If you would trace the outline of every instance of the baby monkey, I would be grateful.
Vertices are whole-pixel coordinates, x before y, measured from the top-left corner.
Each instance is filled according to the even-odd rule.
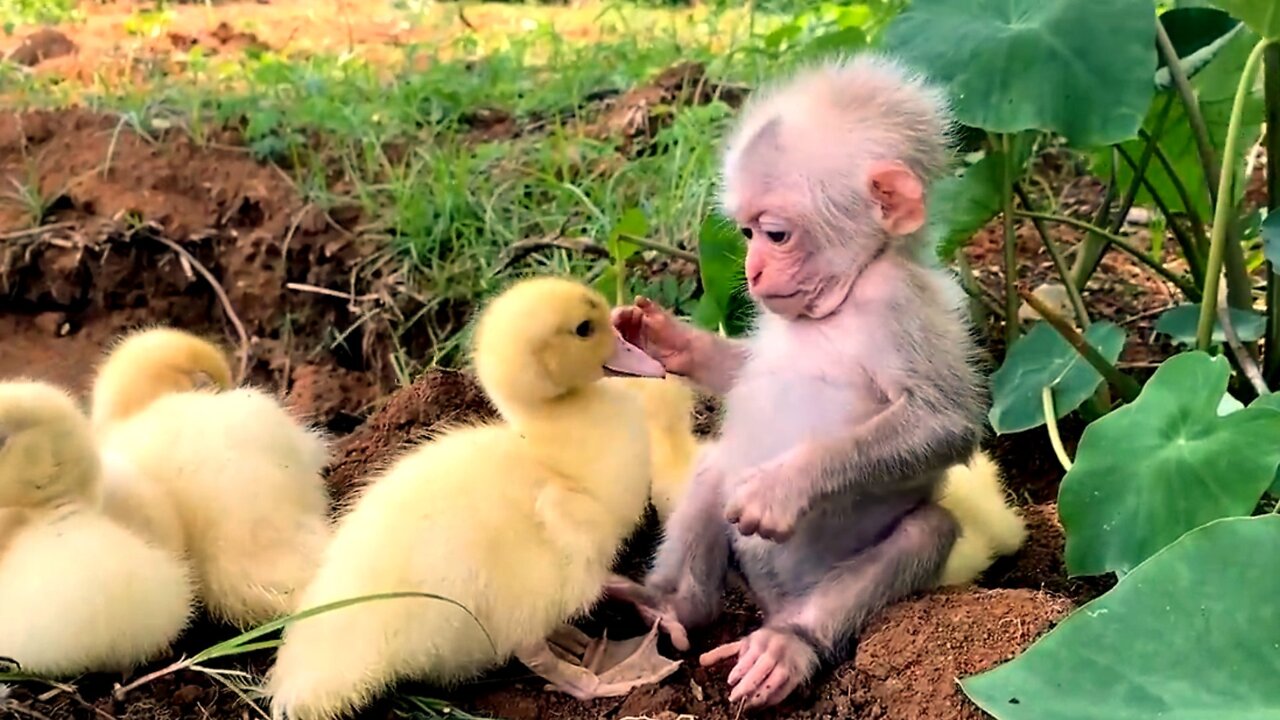
[[[885,57],[862,55],[803,71],[784,84],[755,93],[724,150],[721,204],[747,240],[745,274],[749,293],[761,311],[753,334],[739,342],[694,329],[645,299],[614,311],[614,324],[623,335],[676,373],[725,398],[721,436],[701,453],[686,494],[671,516],[645,585],[615,581],[609,591],[670,628],[706,624],[717,615],[731,557],[736,561],[766,616],[763,628],[701,656],[704,666],[735,658],[730,699],[755,707],[780,703],[825,664],[848,659],[867,620],[888,604],[934,585],[957,535],[956,521],[930,498],[948,466],[968,459],[980,441],[986,402],[962,294],[951,276],[924,259],[929,251],[924,233],[926,188],[947,168],[949,123],[943,95]],[[688,649],[682,631],[672,641]]]

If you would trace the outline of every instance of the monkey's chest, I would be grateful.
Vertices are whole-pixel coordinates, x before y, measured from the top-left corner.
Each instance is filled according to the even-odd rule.
[[[834,436],[874,415],[874,401],[867,386],[860,382],[836,381],[815,373],[789,372],[762,368],[754,372],[745,373],[727,397],[721,438],[729,451],[729,463],[744,468],[759,464],[777,456],[802,442]]]

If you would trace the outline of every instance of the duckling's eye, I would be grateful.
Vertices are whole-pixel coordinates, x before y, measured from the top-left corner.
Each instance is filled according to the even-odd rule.
[[[766,235],[771,242],[775,244],[783,244],[789,239],[790,233],[786,231],[766,231]]]
[[[749,227],[741,227],[741,232],[744,237],[749,240],[753,237],[753,230]]]
[[[575,334],[582,338],[590,337],[594,330],[594,326],[591,320],[583,320],[575,329]]]

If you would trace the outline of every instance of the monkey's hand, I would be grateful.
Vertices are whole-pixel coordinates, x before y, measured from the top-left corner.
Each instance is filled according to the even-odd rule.
[[[744,535],[758,534],[762,538],[781,542],[791,538],[797,523],[807,508],[803,500],[795,490],[793,465],[784,458],[752,468],[731,481],[729,487],[733,488],[726,505],[725,518]]]
[[[668,635],[674,647],[680,651],[687,651],[690,647],[687,631],[678,617],[676,610],[670,599],[653,590],[622,576],[614,574],[607,580],[604,588],[605,596],[632,604],[647,624],[657,623],[658,627]]]
[[[746,707],[753,708],[775,705],[787,698],[794,690],[809,679],[818,667],[818,657],[812,647],[796,635],[785,631],[764,627],[739,640],[721,646],[702,655],[699,663],[705,668],[736,657],[737,661],[728,677],[728,682],[733,688],[729,697],[730,703],[745,700]]]
[[[637,297],[634,305],[615,308],[612,313],[612,323],[622,337],[661,363],[668,372],[688,377],[695,372],[699,361],[696,350],[698,331],[684,323],[647,298]]]

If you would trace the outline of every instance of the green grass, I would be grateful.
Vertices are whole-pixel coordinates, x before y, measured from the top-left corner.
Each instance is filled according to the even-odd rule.
[[[374,63],[357,56],[264,53],[232,58],[188,57],[185,73],[112,81],[105,72],[92,87],[78,87],[24,74],[7,79],[12,103],[55,106],[78,98],[95,107],[120,114],[144,133],[177,122],[201,143],[219,126],[238,123],[253,154],[288,169],[304,198],[323,207],[342,202],[359,202],[370,222],[361,232],[385,239],[386,247],[404,264],[414,292],[429,301],[421,316],[430,317],[435,304],[482,299],[507,282],[503,249],[520,240],[566,238],[603,242],[619,217],[636,207],[648,218],[648,240],[661,245],[692,249],[700,223],[713,208],[716,152],[731,109],[723,103],[668,109],[675,119],[658,137],[658,152],[628,162],[611,141],[586,138],[579,124],[593,119],[580,98],[597,90],[629,90],[677,61],[704,61],[712,80],[752,85],[799,55],[792,51],[842,21],[871,26],[883,18],[868,7],[819,6],[798,22],[794,13],[713,9],[677,10],[616,3],[572,9],[518,5],[466,5],[468,14],[483,12],[490,22],[473,31],[459,18],[455,4],[404,3],[407,18],[448,40],[432,46],[409,47],[397,61]],[[518,139],[479,143],[468,135],[468,115],[481,107],[511,112],[520,126],[537,123],[540,129]],[[533,256],[533,267],[594,278],[604,269],[601,258],[553,249]],[[630,286],[678,306],[695,292],[691,286],[660,278],[650,286]],[[453,358],[452,328],[424,328],[439,334],[437,361]],[[350,191],[338,197],[330,188],[335,171],[349,179]],[[592,28],[586,39],[566,40],[565,28]]]

